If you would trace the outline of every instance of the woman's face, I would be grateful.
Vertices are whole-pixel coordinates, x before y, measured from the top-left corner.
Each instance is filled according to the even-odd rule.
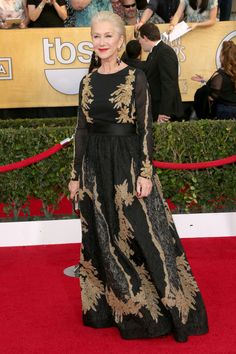
[[[116,58],[119,50],[121,48],[123,41],[123,36],[119,34],[117,30],[110,22],[106,21],[102,22],[96,22],[93,24],[92,31],[92,38],[93,46],[94,50],[99,57],[103,60],[114,58]]]

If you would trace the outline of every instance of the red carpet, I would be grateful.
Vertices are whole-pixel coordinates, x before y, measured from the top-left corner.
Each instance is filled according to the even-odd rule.
[[[196,337],[191,337],[187,343],[176,343],[171,336],[158,339],[144,340],[132,340],[128,341],[121,339],[116,328],[96,330],[82,326],[80,296],[78,280],[65,276],[63,272],[64,268],[77,263],[77,258],[79,251],[79,245],[61,245],[11,248],[0,248],[0,301],[1,306],[0,339],[0,354],[100,354],[206,354],[236,354],[236,237],[230,238],[183,239],[184,246],[203,295],[208,310],[210,331],[207,335]]]

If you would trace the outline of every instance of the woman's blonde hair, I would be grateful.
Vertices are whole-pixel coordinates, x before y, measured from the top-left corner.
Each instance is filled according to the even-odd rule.
[[[91,21],[91,32],[92,34],[94,22],[95,23],[100,22],[108,22],[112,24],[116,31],[120,36],[123,36],[124,40],[123,45],[125,44],[126,38],[126,32],[124,23],[120,16],[112,12],[106,11],[102,11],[97,13],[93,16],[93,17]]]
[[[224,70],[231,78],[234,84],[236,91],[236,43],[235,45],[233,41],[224,41],[222,46],[221,55],[221,63]]]

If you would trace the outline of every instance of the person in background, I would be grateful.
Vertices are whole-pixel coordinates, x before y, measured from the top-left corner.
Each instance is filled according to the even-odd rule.
[[[232,7],[232,0],[219,0],[219,3],[220,17],[219,16],[220,21],[229,21],[230,19]]]
[[[210,79],[206,82],[202,76],[198,75],[193,76],[192,80],[200,82],[203,84],[207,84],[199,92],[205,92],[209,101],[209,105],[211,106],[211,112],[209,112],[213,118],[220,119],[236,119],[236,44],[232,41],[224,41],[222,47],[220,59],[221,61],[221,68],[216,71]],[[200,116],[204,110],[202,106],[204,103],[204,97],[195,94],[195,99],[194,104],[195,110],[199,119],[206,117]],[[201,101],[197,98],[201,97],[203,99]]]
[[[89,27],[91,22],[92,17],[98,12],[103,11],[110,11],[112,10],[112,6],[110,1],[108,0],[70,0],[71,5],[74,10],[76,10],[76,14],[75,25],[77,27]]]
[[[138,10],[136,5],[136,1],[134,0],[122,0],[122,2],[124,10],[124,21],[126,25],[135,25],[139,23],[143,15],[144,11],[142,10]],[[155,14],[153,14],[148,21],[148,22],[157,23],[163,23],[163,21],[160,17]]]
[[[144,71],[145,69],[145,61],[141,61],[141,54],[142,48],[138,40],[132,40],[127,43],[125,51],[120,59],[128,65],[135,68],[138,68]]]
[[[149,53],[146,62],[146,69],[145,71],[150,88],[153,120],[162,123],[172,120],[179,120],[183,115],[183,110],[178,82],[178,59],[174,50],[160,39],[160,32],[157,26],[152,23],[145,23],[139,30],[140,34],[139,41],[144,51]]]
[[[218,0],[180,0],[179,6],[176,12],[170,22],[169,29],[169,33],[173,30],[176,24],[178,23],[185,13],[185,18],[186,22],[190,22],[190,25],[192,29],[199,27],[207,27],[211,26],[215,24],[217,20],[217,12]]]
[[[153,14],[155,13],[162,19],[164,23],[169,23],[171,20],[177,9],[179,5],[179,0],[150,0],[148,3],[140,21],[137,25],[136,28],[137,30],[150,19]]]
[[[66,0],[66,4],[67,14],[68,14],[67,18],[64,23],[64,26],[67,27],[75,27],[75,18],[76,20],[75,12],[76,12],[72,7],[70,3],[70,0]]]
[[[112,8],[114,13],[116,13],[118,15],[123,19],[124,17],[124,11],[121,0],[110,0],[111,2]]]
[[[199,288],[193,275],[171,215],[163,200],[160,183],[152,168],[152,121],[147,80],[143,71],[128,66],[117,58],[125,40],[125,30],[124,23],[118,15],[108,12],[100,12],[92,18],[91,33],[94,50],[101,60],[101,66],[83,78],[80,85],[78,119],[75,137],[75,155],[71,180],[69,184],[70,195],[73,199],[78,192],[81,212],[82,237],[80,263],[75,272],[75,276],[79,274],[84,325],[95,328],[117,327],[123,339],[152,338],[172,334],[177,342],[186,342],[189,335],[207,334],[208,328],[206,311]]]
[[[33,27],[64,27],[64,22],[67,18],[67,12],[65,0],[28,0],[28,6],[29,16],[31,21],[30,26]]]
[[[146,8],[147,4],[149,1],[150,0],[146,1],[148,0],[136,0],[137,9],[140,10],[144,10]]]
[[[27,27],[29,22],[29,19],[27,7],[27,0],[0,0],[0,28],[6,29],[11,28],[18,28],[23,29]],[[9,22],[6,20],[10,20]],[[16,20],[15,24],[14,20]]]

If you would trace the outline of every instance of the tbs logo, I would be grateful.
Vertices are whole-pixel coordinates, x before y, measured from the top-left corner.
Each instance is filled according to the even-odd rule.
[[[91,56],[92,50],[92,43],[87,41],[81,42],[76,47],[73,43],[69,42],[61,42],[61,38],[55,38],[53,42],[50,42],[48,38],[43,38],[43,43],[44,63],[54,68],[50,69],[45,69],[45,75],[50,85],[56,90],[63,94],[70,95],[78,94],[80,82],[84,75],[88,72],[88,68],[55,68],[56,63],[58,62],[61,64],[68,66],[76,62],[85,64],[89,64]]]

